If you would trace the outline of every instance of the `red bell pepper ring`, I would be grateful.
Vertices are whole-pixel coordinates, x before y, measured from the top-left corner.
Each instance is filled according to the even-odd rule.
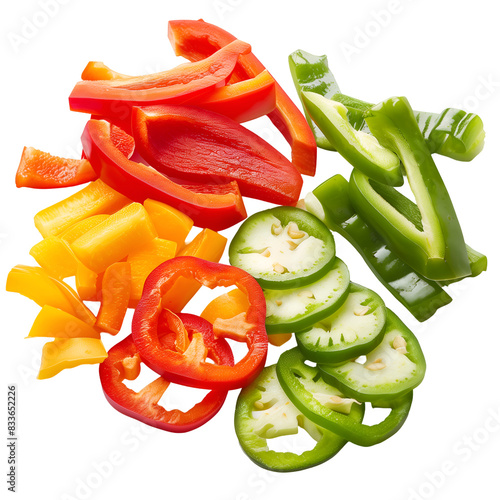
[[[275,81],[266,69],[253,78],[217,88],[189,101],[189,104],[222,114],[240,123],[255,119],[272,112],[276,106],[276,98]],[[82,80],[99,80],[125,79],[133,77],[115,72],[101,62],[90,61],[82,73]]]
[[[132,127],[137,149],[141,156],[152,166],[164,174],[189,181],[202,182],[228,182],[232,180],[237,182],[242,195],[281,205],[295,205],[299,198],[302,185],[302,178],[291,162],[262,138],[225,116],[192,106],[163,106],[140,108],[133,108]]]
[[[170,382],[160,377],[138,392],[133,391],[124,384],[123,380],[135,380],[140,372],[141,357],[130,335],[109,350],[107,359],[100,366],[99,371],[102,387],[106,398],[113,407],[122,413],[157,428],[173,432],[184,432],[192,430],[202,425],[209,420],[220,410],[227,396],[227,391],[213,390],[206,395],[202,401],[186,412],[178,410],[167,410],[158,404]],[[187,334],[192,338],[194,334],[201,334],[208,348],[208,354],[214,362],[231,366],[234,362],[231,350],[227,342],[223,339],[214,339],[212,327],[210,323],[194,315],[180,314],[179,316],[187,330]],[[160,330],[159,333],[162,344],[175,348],[175,339],[168,332]]]
[[[143,362],[166,379],[176,383],[199,388],[229,390],[243,387],[250,383],[259,373],[265,364],[268,342],[265,327],[265,300],[262,290],[254,278],[241,269],[222,264],[209,262],[198,258],[185,256],[168,260],[159,266],[150,274],[145,283],[142,297],[137,306],[132,322],[132,335]],[[249,306],[246,313],[242,313],[228,320],[216,320],[213,325],[216,338],[224,337],[247,343],[248,351],[244,357],[233,366],[217,365],[206,362],[203,358],[203,349],[199,342],[195,346],[189,345],[184,353],[177,350],[165,348],[162,344],[158,332],[158,319],[162,310],[162,297],[179,277],[193,279],[210,288],[235,285],[248,296]],[[183,328],[173,320],[169,326],[172,331],[178,333]]]
[[[121,120],[126,119],[132,106],[168,103],[181,103],[214,89],[219,86],[224,85],[231,75],[240,55],[251,51],[250,44],[237,40],[215,53],[210,57],[201,61],[189,64],[184,64],[164,72],[136,77],[93,81],[81,81],[76,84],[69,98],[70,110],[112,117],[116,116]]]
[[[313,176],[315,174],[317,150],[316,143],[312,132],[301,112],[280,86],[276,82],[276,109],[268,115],[272,122],[289,143],[292,150],[292,162],[300,173]],[[211,56],[214,52],[236,40],[234,36],[221,28],[200,20],[176,20],[169,21],[168,30],[169,39],[176,55],[180,55],[192,61],[199,61]],[[266,68],[252,52],[240,57],[232,76],[231,83],[255,77]]]
[[[109,186],[135,201],[142,202],[149,197],[168,204],[183,212],[194,220],[195,225],[216,230],[224,229],[246,218],[245,208],[236,182],[219,185],[193,186],[192,190],[176,183],[151,167],[128,159],[113,143],[110,136],[110,123],[103,120],[89,120],[82,135],[82,143],[85,155],[101,178]]]

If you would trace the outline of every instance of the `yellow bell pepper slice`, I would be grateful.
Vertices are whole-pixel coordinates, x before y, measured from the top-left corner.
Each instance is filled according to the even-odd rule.
[[[131,284],[131,299],[130,304],[134,308],[141,297],[143,291],[144,283],[149,274],[160,264],[176,256],[177,243],[160,238],[155,238],[136,251],[131,253],[127,258],[127,262],[130,262],[132,279]]]
[[[60,238],[55,236],[49,236],[32,247],[29,253],[34,257],[38,264],[48,272],[59,279],[62,279],[71,276],[75,276],[77,271],[78,261],[67,242]]]
[[[67,229],[60,234],[60,238],[61,238],[69,244],[73,243],[77,239],[84,234],[94,227],[101,223],[105,221],[109,216],[108,214],[100,214],[88,217],[72,225]]]
[[[179,250],[184,247],[185,240],[193,225],[193,220],[182,212],[164,203],[147,198],[144,202],[144,206],[148,213],[158,233],[158,236],[163,239],[173,241],[177,244],[177,249]]]
[[[44,305],[34,321],[27,338],[41,337],[64,338],[77,338],[82,337],[100,339],[100,333],[93,327],[72,315],[62,310],[49,305]]]
[[[81,190],[67,198],[37,213],[34,218],[36,227],[44,238],[50,235],[58,235],[65,230],[74,224],[88,217],[98,214],[111,214],[118,210],[130,202],[130,200],[108,186],[99,179],[91,183]]]
[[[247,296],[244,292],[236,288],[228,292],[217,297],[210,302],[203,311],[200,316],[214,325],[215,319],[229,319],[247,311],[249,304]],[[275,346],[280,346],[290,340],[293,335],[289,333],[283,334],[274,334],[268,335],[268,342]]]
[[[201,231],[197,236],[178,253],[179,256],[191,256],[198,257],[213,262],[218,262],[223,254],[227,240],[225,237],[214,231],[207,228]],[[201,286],[197,281],[188,279],[180,276],[164,296],[162,300],[163,307],[169,309],[174,312],[180,312],[196,293]]]
[[[98,293],[100,291],[99,280],[100,275],[89,269],[79,261],[75,278],[76,290],[81,300],[95,301],[99,300]]]
[[[70,245],[77,257],[83,264],[96,273],[101,273],[112,264],[121,260],[139,249],[157,236],[156,231],[143,205],[139,203],[131,203],[110,216],[103,222],[81,236]]]
[[[130,299],[132,278],[131,273],[131,266],[129,262],[117,262],[108,267],[103,275],[101,288],[102,294],[101,305],[97,317],[96,327],[115,336],[120,330],[128,308]]]
[[[84,364],[90,364],[101,363],[107,357],[107,353],[101,340],[92,338],[70,338],[66,339],[56,339],[51,342],[47,342],[43,347],[41,364],[38,379],[46,379],[54,376],[64,369],[71,368]]]
[[[75,316],[91,326],[95,324],[96,318],[93,314],[82,302],[74,290],[65,283],[47,273],[44,269],[37,267],[21,265],[17,265],[8,274],[6,286],[7,291],[19,293],[34,301],[40,306],[49,305],[61,309],[66,312]]]

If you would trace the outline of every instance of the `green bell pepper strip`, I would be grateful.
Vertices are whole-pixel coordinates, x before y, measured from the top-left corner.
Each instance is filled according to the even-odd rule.
[[[355,129],[349,122],[347,115],[347,108],[342,104],[313,92],[303,92],[301,98],[308,114],[335,148],[352,166],[371,178],[385,184],[393,186],[400,186],[404,183],[399,157],[390,150],[381,146],[374,136]]]
[[[446,156],[461,161],[469,161],[479,154],[483,148],[485,135],[482,120],[478,115],[453,108],[448,108],[440,113],[434,113],[415,111],[415,117],[419,127],[431,152]],[[363,112],[370,108],[373,104],[353,98],[341,93],[338,85],[328,66],[327,56],[316,56],[299,49],[289,56],[289,65],[296,89],[300,97],[302,91],[311,91],[344,104],[348,111],[347,115],[350,123],[357,130],[368,132],[368,128],[364,119]],[[306,117],[313,131],[318,147],[330,150],[336,150],[333,146],[306,114]]]
[[[438,280],[454,279],[471,274],[466,248],[459,222],[449,195],[416,122],[413,112],[406,98],[402,97],[393,97],[371,108],[365,119],[372,132],[382,145],[396,152],[402,161],[406,172],[409,184],[413,192],[422,217],[423,231],[418,230],[410,221],[381,196],[375,187],[377,183],[358,171],[353,169],[350,182],[350,196],[353,204],[362,217],[376,229],[398,255],[417,271],[429,279]]]
[[[277,379],[275,365],[264,368],[260,375],[248,386],[241,391],[237,400],[235,414],[235,428],[238,439],[243,450],[252,461],[261,467],[276,472],[289,472],[306,469],[323,463],[338,453],[348,441],[333,433],[314,424],[297,409],[285,394]],[[297,434],[299,425],[317,442],[313,449],[305,451],[301,455],[291,452],[277,452],[269,449],[267,440],[280,436]],[[346,419],[355,423],[363,421],[364,407],[356,405]],[[336,389],[332,394],[341,394]]]
[[[229,246],[229,258],[231,265],[241,268],[256,278],[263,289],[286,289],[299,287],[316,281],[328,272],[335,257],[335,244],[332,234],[322,221],[318,220],[313,214],[295,207],[282,206],[258,212],[245,220],[236,233]]]
[[[347,299],[339,309],[330,316],[315,324],[310,328],[295,334],[298,346],[306,358],[317,363],[341,363],[372,351],[384,338],[386,319],[386,310],[383,300],[374,292],[362,286],[351,282]]]
[[[378,403],[371,403],[373,407],[391,408],[391,413],[381,422],[374,425],[368,425],[353,421],[349,416],[332,409],[331,404],[325,403],[327,399],[323,393],[325,384],[317,367],[311,367],[305,364],[305,359],[298,346],[281,354],[276,369],[278,379],[284,391],[298,410],[313,422],[360,446],[371,446],[379,443],[387,439],[399,430],[408,416],[412,401],[412,392],[408,393],[398,400],[386,401]]]
[[[401,193],[392,187],[374,183],[374,187],[381,196],[388,201],[395,209],[409,220],[418,230],[423,231],[422,217],[418,206],[411,200],[407,198]],[[470,277],[475,277],[487,270],[487,257],[479,252],[466,245],[467,254],[471,271]],[[445,286],[463,279],[464,277],[459,278],[447,281],[439,281],[440,286]]]
[[[330,229],[337,232],[351,243],[363,258],[374,274],[393,296],[407,308],[417,320],[422,322],[428,319],[441,307],[451,302],[451,298],[436,281],[429,280],[417,273],[390,249],[380,235],[359,216],[352,205],[349,196],[349,184],[345,178],[338,174],[324,182],[305,197],[305,202],[307,209],[323,220]]]
[[[293,333],[307,328],[330,315],[343,304],[349,294],[349,272],[347,266],[339,258],[335,258],[327,274],[317,281],[300,287],[284,290],[263,289],[266,305],[266,330],[268,334],[279,333]]]
[[[426,367],[425,359],[419,343],[415,336],[393,312],[388,309],[387,314],[387,322],[383,340],[375,349],[366,354],[366,362],[362,364],[355,361],[349,361],[343,364],[334,366],[323,364],[317,366],[324,381],[336,387],[346,395],[359,401],[366,402],[378,403],[400,398],[418,386],[424,378]]]

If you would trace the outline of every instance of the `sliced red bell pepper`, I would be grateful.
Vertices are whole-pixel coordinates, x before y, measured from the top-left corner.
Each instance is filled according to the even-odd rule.
[[[73,186],[88,182],[95,180],[97,176],[89,161],[84,159],[79,160],[59,157],[36,149],[32,147],[24,147],[19,166],[16,175],[15,181],[17,187],[26,187],[43,189],[46,188],[56,188]]]
[[[268,115],[271,120],[292,147],[292,162],[300,173],[308,175],[315,175],[317,150],[314,136],[303,115],[281,87],[276,82],[276,109]],[[236,38],[225,30],[202,20],[178,20],[169,22],[168,29],[169,39],[176,55],[180,55],[192,61],[199,61],[210,56],[219,49],[233,42]],[[235,82],[252,78],[264,71],[265,67],[254,54],[250,52],[240,57],[233,73],[231,82]]]
[[[112,117],[116,116],[122,120],[127,117],[131,106],[158,104],[169,102],[176,103],[181,103],[203,93],[225,84],[233,70],[240,54],[248,53],[251,48],[247,43],[235,39],[235,42],[218,51],[209,58],[190,64],[185,64],[164,72],[136,77],[94,81],[81,81],[76,84],[69,98],[70,110]]]
[[[178,209],[193,219],[195,225],[218,230],[226,228],[246,218],[246,213],[238,186],[235,182],[223,185],[209,186],[203,186],[203,192],[195,192],[174,182],[153,168],[130,160],[114,145],[110,138],[110,124],[103,120],[89,120],[82,135],[82,141],[84,152],[103,181],[114,189],[128,196],[133,200],[141,202],[148,198],[152,198],[170,205]],[[193,185],[193,189],[202,188]]]
[[[252,120],[272,112],[276,106],[276,98],[275,81],[266,69],[253,78],[217,88],[189,101],[189,104],[222,114],[240,123]],[[82,80],[105,80],[126,79],[132,77],[113,71],[101,62],[90,61],[82,73]]]
[[[186,412],[178,410],[166,410],[158,403],[170,383],[161,376],[137,393],[124,384],[123,380],[133,380],[138,377],[142,360],[138,350],[134,343],[131,334],[122,341],[109,350],[107,359],[100,365],[99,370],[102,387],[107,400],[113,407],[122,413],[157,428],[173,432],[184,432],[192,430],[200,426],[212,418],[221,408],[227,395],[227,391],[213,390],[206,395],[202,401]],[[230,347],[224,339],[214,339],[213,331],[210,323],[196,316],[184,314],[179,316],[186,329],[186,335],[192,337],[200,334],[208,349],[208,355],[214,362],[222,365],[231,366],[234,362]],[[162,322],[166,320],[162,314],[158,330],[159,340],[162,345],[176,349],[176,338],[161,326]]]
[[[226,182],[236,180],[243,195],[282,205],[295,205],[299,198],[302,185],[301,175],[287,159],[267,142],[231,119],[217,113],[190,106],[174,106],[165,105],[157,107],[133,108],[132,127],[137,149],[143,158],[151,165],[164,174],[189,181],[202,182]]]
[[[136,309],[132,323],[132,335],[143,362],[155,371],[170,381],[194,387],[209,389],[233,389],[245,386],[257,376],[264,365],[267,353],[267,336],[265,328],[265,300],[262,290],[254,278],[241,269],[188,256],[172,259],[160,265],[150,274],[145,283],[142,297]],[[162,297],[173,285],[179,277],[193,279],[210,288],[235,285],[248,296],[249,306],[246,312],[229,319],[218,319],[214,321],[213,327],[216,338],[227,337],[247,344],[248,352],[234,367],[207,363],[204,356],[206,348],[200,340],[194,338],[184,352],[162,346],[158,330],[158,319],[162,310]],[[171,320],[168,325],[178,339],[182,339],[183,327],[175,313],[169,313]]]

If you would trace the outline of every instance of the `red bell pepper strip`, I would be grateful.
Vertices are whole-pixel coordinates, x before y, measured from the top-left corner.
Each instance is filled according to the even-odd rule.
[[[164,174],[189,181],[202,182],[226,182],[236,180],[242,195],[282,205],[295,205],[299,198],[302,185],[302,178],[293,165],[280,153],[268,143],[252,132],[225,116],[195,107],[165,105],[149,108],[133,108],[132,127],[138,152],[149,164]]]
[[[67,187],[77,185],[95,180],[97,176],[90,163],[86,160],[69,159],[51,155],[51,154],[38,150],[32,147],[24,147],[19,166],[16,175],[15,181],[17,187],[27,187],[41,189]]]
[[[291,146],[292,152],[292,162],[300,173],[307,175],[315,175],[317,150],[314,136],[303,115],[281,87],[276,82],[276,109],[268,115],[273,123]],[[192,61],[199,61],[210,56],[219,49],[233,42],[236,38],[225,30],[202,20],[178,20],[169,22],[168,29],[169,39],[176,55],[180,55]],[[255,77],[266,68],[252,52],[240,57],[232,76],[232,82],[244,80]]]
[[[168,380],[185,385],[199,388],[228,390],[242,387],[250,383],[259,373],[264,365],[267,353],[267,334],[265,328],[265,300],[262,290],[255,279],[241,269],[188,256],[174,258],[160,265],[150,274],[145,283],[142,297],[137,306],[132,323],[132,336],[144,363]],[[158,332],[158,319],[162,310],[162,297],[181,276],[189,279],[193,279],[210,288],[235,285],[248,296],[249,306],[246,312],[227,320],[218,319],[212,324],[216,338],[225,337],[247,343],[248,351],[244,357],[232,367],[207,363],[204,359],[204,347],[202,343],[192,341],[184,352],[163,347]],[[175,314],[170,313],[171,320],[168,326],[179,337],[183,330],[182,324],[175,320]]]
[[[108,80],[90,81],[81,81],[76,84],[69,98],[70,110],[112,117],[116,116],[121,120],[126,119],[131,106],[167,103],[180,103],[202,94],[226,83],[230,76],[240,55],[250,51],[250,45],[236,39],[234,42],[218,51],[209,58],[190,64],[185,64],[164,72],[142,76]]]
[[[217,88],[189,101],[189,104],[222,114],[240,123],[252,120],[272,112],[276,106],[276,98],[275,81],[266,69],[253,78]],[[133,77],[115,72],[101,62],[90,61],[82,73],[82,80],[101,80],[125,79]]]
[[[227,395],[227,391],[213,390],[206,395],[202,401],[186,412],[178,410],[166,410],[158,403],[170,383],[161,376],[137,393],[124,384],[123,380],[135,380],[140,372],[141,357],[130,335],[122,341],[109,350],[107,359],[100,365],[99,370],[102,387],[106,398],[113,407],[122,413],[157,428],[173,432],[184,432],[192,430],[202,425],[213,417],[221,408]],[[208,347],[208,354],[215,363],[231,366],[234,362],[230,347],[224,339],[214,339],[212,327],[208,322],[196,316],[184,314],[180,316],[185,327],[187,335],[192,337],[196,333],[200,334]],[[160,343],[175,349],[175,338],[167,332],[162,330],[159,324]]]
[[[193,219],[195,225],[202,227],[208,227],[214,230],[224,229],[246,218],[246,213],[238,186],[235,182],[224,185],[212,186],[193,186],[193,190],[199,189],[203,192],[195,192],[174,182],[153,168],[130,160],[114,145],[110,138],[110,124],[103,120],[89,120],[82,135],[82,143],[85,154],[102,180],[114,189],[136,201],[141,202],[148,198],[152,198],[170,205],[178,209]]]

